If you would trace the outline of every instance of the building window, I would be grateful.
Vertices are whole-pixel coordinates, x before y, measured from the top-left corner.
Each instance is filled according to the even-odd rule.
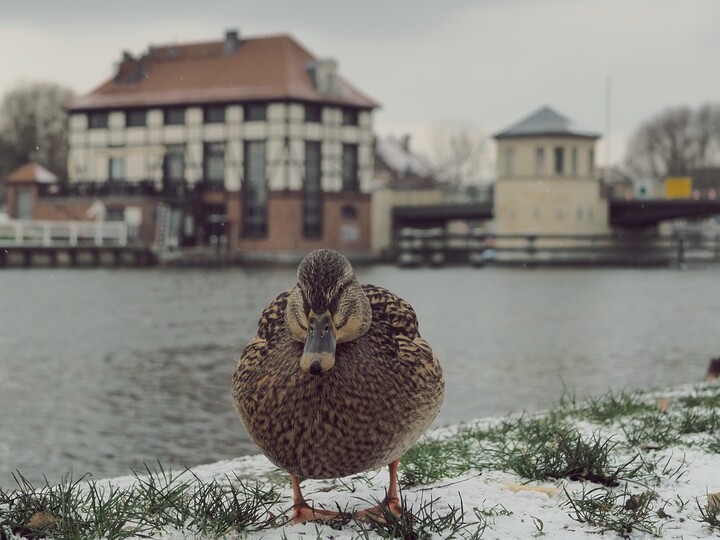
[[[577,176],[578,171],[577,166],[577,159],[578,155],[577,148],[572,148],[571,157],[571,174],[573,177]]]
[[[358,144],[342,144],[342,190],[348,192],[354,192],[359,191],[358,158]]]
[[[16,209],[15,218],[22,220],[26,220],[31,219],[32,215],[33,195],[30,188],[23,187],[18,189],[16,197]]]
[[[125,177],[125,159],[122,157],[111,157],[109,160],[108,174],[108,178],[110,182],[114,182],[123,181]]]
[[[169,108],[164,110],[164,125],[181,125],[185,123],[185,108]]]
[[[317,104],[305,104],[305,122],[312,123],[322,123],[322,106]]]
[[[359,122],[359,114],[357,109],[343,108],[342,111],[342,124],[345,125],[357,126]]]
[[[535,156],[535,174],[538,176],[542,176],[545,171],[545,156],[544,147],[536,147]]]
[[[266,170],[266,141],[245,141],[244,146],[244,169],[242,222],[243,220],[242,235],[248,237],[256,237],[265,236],[267,232],[267,193]]]
[[[505,176],[514,176],[514,148],[506,148],[505,151]]]
[[[225,121],[226,107],[221,105],[222,106],[209,106],[205,107],[203,111],[203,115],[204,123],[224,123]]]
[[[166,152],[164,158],[163,177],[165,184],[175,184],[184,182],[185,176],[185,150],[184,145],[168,145],[166,148]]]
[[[224,143],[205,143],[204,148],[204,180],[209,184],[215,186],[224,186],[224,181],[225,169],[224,156],[225,150]]]
[[[554,147],[554,166],[555,174],[561,176],[564,174],[564,147]]]
[[[124,207],[107,207],[104,219],[107,221],[121,222],[125,220],[125,211]]]
[[[341,215],[343,219],[347,219],[352,220],[357,219],[357,208],[353,205],[343,205],[341,209]]]
[[[244,111],[245,121],[263,121],[267,119],[267,105],[254,103],[246,105]]]
[[[322,220],[323,216],[322,209],[323,200],[321,182],[321,146],[320,142],[312,141],[306,141],[305,146],[305,172],[303,182],[303,193],[304,197],[303,216],[303,229],[305,238],[320,238],[322,235]]]
[[[594,150],[590,149],[588,153],[588,176],[593,177],[594,175],[595,164],[594,161]]]
[[[95,112],[89,113],[88,118],[88,125],[89,129],[107,128],[109,123],[109,113],[105,111]]]
[[[134,110],[130,110],[126,112],[126,127],[141,127],[146,126],[147,111],[142,109],[138,109]]]

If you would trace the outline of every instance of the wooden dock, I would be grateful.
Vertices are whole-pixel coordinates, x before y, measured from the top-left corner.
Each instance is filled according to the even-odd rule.
[[[14,220],[0,224],[0,267],[64,267],[129,266],[148,266],[156,263],[156,256],[151,247],[130,242],[128,238],[128,227],[124,222],[56,221]]]

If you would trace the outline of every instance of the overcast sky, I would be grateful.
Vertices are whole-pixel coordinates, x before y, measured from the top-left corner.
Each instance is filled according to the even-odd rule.
[[[446,0],[434,2],[415,0],[265,0],[253,2],[234,0],[198,0],[104,2],[95,0],[3,0],[0,19],[0,94],[23,82],[52,81],[84,94],[110,76],[124,49],[138,55],[151,44],[221,39],[226,29],[237,28],[243,36],[290,33],[318,57],[336,57],[343,75],[383,105],[374,118],[376,131],[379,135],[412,133],[415,147],[431,155],[430,134],[437,125],[462,124],[491,134],[503,129],[543,105],[549,105],[583,125],[610,135],[609,155],[612,162],[622,159],[627,139],[640,122],[670,106],[720,101],[720,0]],[[607,80],[611,80],[611,121],[607,124]],[[598,163],[605,163],[608,152],[602,141],[598,149]]]

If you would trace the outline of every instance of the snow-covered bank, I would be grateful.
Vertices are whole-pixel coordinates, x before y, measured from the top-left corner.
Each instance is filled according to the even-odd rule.
[[[483,420],[430,432],[415,453],[411,450],[401,469],[402,493],[412,532],[400,538],[471,538],[518,539],[539,536],[562,539],[593,538],[605,530],[605,537],[700,539],[720,537],[720,514],[713,515],[716,503],[712,494],[720,492],[720,384],[707,384],[689,385],[661,392],[607,395],[584,403],[565,397],[557,407],[543,413]],[[376,530],[352,520],[334,526],[318,524],[282,525],[293,504],[288,477],[261,455],[195,467],[184,474],[199,485],[239,478],[274,487],[278,495],[258,524],[262,529],[228,533],[228,538],[267,539],[331,538],[336,540],[391,537],[388,528]],[[383,498],[387,480],[386,469],[335,481],[304,481],[302,490],[313,505],[331,509],[355,510],[364,508]],[[152,533],[152,537],[167,540],[210,537],[191,528],[164,527]],[[101,483],[129,491],[138,481],[137,476],[110,479]],[[573,470],[573,459],[582,453],[595,455],[578,458],[581,465]],[[427,483],[422,480],[445,471],[452,471]],[[556,479],[528,479],[539,473]],[[270,526],[265,520],[271,515],[277,517]],[[447,522],[454,523],[454,529],[442,529]]]

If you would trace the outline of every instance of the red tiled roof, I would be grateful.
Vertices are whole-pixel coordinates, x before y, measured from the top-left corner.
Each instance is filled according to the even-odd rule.
[[[39,165],[32,163],[23,165],[13,171],[5,178],[6,182],[13,183],[30,183],[34,182],[45,183],[53,183],[57,181],[57,177],[51,172]]]
[[[128,56],[121,63],[115,76],[89,93],[74,100],[69,107],[70,111],[124,107],[134,107],[284,99],[329,103],[367,108],[373,108],[380,105],[340,77],[340,92],[334,96],[317,91],[307,70],[307,63],[317,59],[288,34],[257,38],[240,38],[236,51],[228,54],[223,53],[223,41],[153,47],[138,60]]]

